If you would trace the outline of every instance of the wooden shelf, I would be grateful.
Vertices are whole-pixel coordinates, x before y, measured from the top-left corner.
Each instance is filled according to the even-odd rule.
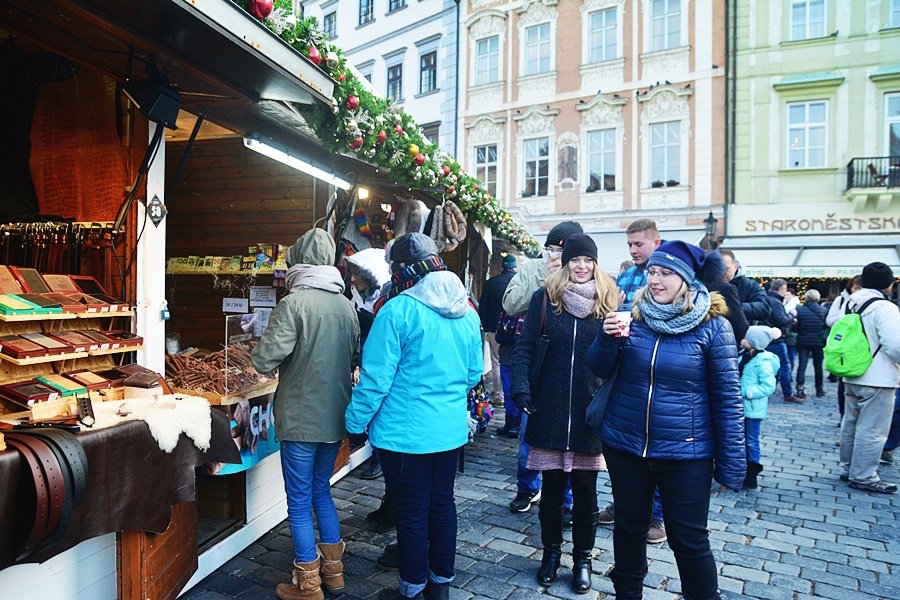
[[[0,321],[11,322],[27,322],[57,320],[68,320],[77,318],[84,319],[109,318],[120,317],[132,317],[135,311],[129,310],[127,311],[105,312],[65,313],[43,314],[17,315],[0,315]]]
[[[84,358],[91,356],[99,356],[129,352],[143,349],[143,345],[137,346],[122,347],[114,349],[98,350],[92,350],[84,352],[79,352],[47,356],[31,357],[20,359],[14,358],[5,354],[0,354],[0,360],[9,362],[19,366],[23,366]]]
[[[234,275],[249,276],[270,275],[274,274],[272,269],[262,270],[217,270],[213,269],[181,270],[170,270],[166,269],[166,275]]]
[[[243,401],[275,392],[279,381],[275,379],[268,382],[256,385],[227,394],[219,394],[212,392],[206,392],[174,387],[173,391],[177,393],[202,397],[207,399],[211,405],[230,405],[237,404]]]

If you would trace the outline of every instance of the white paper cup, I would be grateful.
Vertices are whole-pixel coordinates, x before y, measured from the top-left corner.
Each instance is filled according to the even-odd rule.
[[[630,310],[628,311],[616,311],[616,316],[619,328],[619,330],[615,337],[626,337],[630,336],[630,326],[632,319],[632,314]]]

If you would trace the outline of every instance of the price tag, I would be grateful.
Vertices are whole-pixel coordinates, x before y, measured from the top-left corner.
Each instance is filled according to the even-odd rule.
[[[229,313],[249,313],[249,306],[248,299],[244,298],[223,298],[222,305],[222,312]]]
[[[277,302],[276,293],[275,288],[268,286],[251,286],[250,289],[249,302],[251,307],[275,307]]]
[[[155,195],[147,205],[146,208],[148,216],[153,224],[157,227],[165,217],[167,213],[167,209],[161,200]]]

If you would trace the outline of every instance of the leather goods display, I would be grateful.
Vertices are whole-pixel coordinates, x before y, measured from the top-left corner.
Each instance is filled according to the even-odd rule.
[[[69,277],[68,275],[52,274],[46,274],[42,277],[52,292],[69,293],[79,293],[79,289]]]
[[[120,347],[126,347],[139,346],[144,342],[142,337],[128,331],[120,330],[111,330],[100,332],[104,335],[114,341],[113,348]]]
[[[8,267],[4,265],[0,265],[0,294],[14,294],[19,293],[22,291],[21,287]]]
[[[74,353],[73,347],[65,341],[59,339],[55,339],[47,335],[40,333],[20,333],[19,337],[43,347],[47,350],[47,355],[56,355]]]
[[[83,386],[72,380],[57,374],[48,374],[35,377],[35,380],[40,382],[48,386],[58,390],[63,397],[87,394],[87,389]]]
[[[24,292],[37,294],[48,293],[51,291],[41,276],[36,269],[11,266],[9,269],[20,285]]]
[[[125,381],[125,385],[130,387],[151,388],[159,386],[160,382],[163,378],[159,373],[135,363],[119,366],[117,370],[130,375]]]
[[[63,376],[72,380],[83,386],[89,391],[98,391],[108,389],[111,385],[110,381],[96,373],[88,370],[81,370],[65,373],[63,373]]]
[[[61,307],[64,313],[81,313],[86,312],[87,307],[71,296],[58,292],[51,292],[49,293],[42,294],[43,297],[58,303]]]
[[[0,296],[0,314],[7,315],[26,315],[35,314],[38,308],[34,304],[23,300],[14,294],[4,294]]]
[[[51,313],[62,313],[62,304],[42,294],[36,293],[22,293],[16,295],[19,299],[33,304],[43,309],[47,309],[46,312]]]
[[[123,310],[127,308],[126,303],[109,295],[101,285],[96,278],[90,276],[72,275],[71,279],[81,292],[88,294],[113,306],[112,311]]]
[[[40,345],[23,338],[17,335],[9,335],[0,337],[0,353],[10,356],[17,359],[46,356],[48,352],[46,348]]]
[[[20,403],[28,405],[44,401],[54,400],[60,396],[59,391],[42,383],[33,380],[8,384],[0,386],[0,394]]]
[[[110,304],[86,294],[72,293],[73,294],[68,294],[72,300],[77,302],[85,306],[85,312],[90,313],[106,312],[110,311]]]
[[[98,331],[94,330],[80,330],[77,332],[95,341],[98,345],[100,350],[107,350],[118,346],[114,346],[115,341]]]
[[[59,541],[65,533],[74,509],[84,497],[87,487],[88,462],[84,449],[73,434],[57,428],[41,427],[35,428],[16,429],[6,434],[10,447],[18,451],[23,458],[30,472],[32,486],[20,486],[22,495],[34,500],[22,502],[23,513],[18,520],[20,530],[16,537],[20,540],[16,558],[20,560],[37,550],[47,550]]]
[[[72,346],[74,352],[82,352],[99,349],[99,343],[95,340],[76,331],[60,331],[48,335],[48,336],[62,341]]]
[[[125,381],[130,375],[117,369],[107,369],[109,370],[97,371],[96,374],[107,380],[110,388],[120,387],[124,387]]]

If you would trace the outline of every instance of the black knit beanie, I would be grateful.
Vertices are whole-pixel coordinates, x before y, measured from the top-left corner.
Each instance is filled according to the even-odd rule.
[[[880,262],[874,262],[867,265],[863,268],[861,279],[861,284],[863,288],[882,290],[892,285],[894,281],[894,275],[890,267],[884,263]]]
[[[577,234],[568,238],[563,248],[562,257],[562,264],[566,264],[569,260],[578,256],[587,256],[591,258],[596,262],[598,259],[598,250],[595,242],[589,235],[581,234]]]
[[[545,243],[546,246],[554,245],[564,247],[568,239],[575,234],[583,234],[583,227],[577,221],[564,221],[554,226],[548,233]]]

